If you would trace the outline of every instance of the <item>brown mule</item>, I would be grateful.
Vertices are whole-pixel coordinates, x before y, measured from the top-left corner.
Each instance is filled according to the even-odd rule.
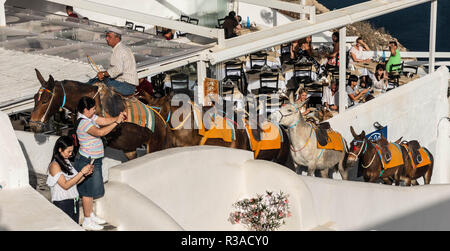
[[[405,186],[410,186],[411,184],[418,185],[417,179],[423,176],[424,184],[430,184],[432,174],[433,170],[434,160],[433,156],[430,151],[426,148],[421,146],[415,139],[411,141],[403,141],[400,146],[406,150],[408,159],[404,169],[404,172],[401,178],[405,181]],[[429,158],[426,160],[422,160],[418,161],[421,157],[421,152],[427,155],[426,158]],[[426,161],[429,160],[429,164],[419,162]]]
[[[403,160],[403,164],[395,167],[384,169],[381,157],[377,152],[376,145],[367,139],[365,137],[365,133],[363,130],[361,134],[357,135],[351,125],[350,130],[354,138],[351,142],[349,146],[349,152],[347,160],[347,165],[354,165],[359,158],[359,163],[358,167],[362,174],[366,182],[370,182],[375,183],[378,179],[382,179],[385,183],[391,185],[392,183],[390,179],[391,177],[394,179],[396,187],[400,185],[400,179],[404,169],[407,158],[407,153],[403,148],[401,152]]]
[[[51,75],[48,81],[44,80],[40,72],[36,68],[36,75],[41,84],[39,91],[34,95],[35,105],[29,121],[30,128],[34,132],[41,132],[48,119],[60,109],[64,108],[75,113],[80,98],[84,96],[93,97],[96,101],[96,110],[98,114],[102,111],[102,105],[100,99],[98,87],[69,80],[59,81],[55,81]],[[107,145],[119,150],[123,150],[128,159],[136,158],[136,149],[144,144],[148,145],[148,152],[152,152],[164,149],[170,147],[166,141],[166,137],[167,131],[165,125],[156,119],[154,132],[148,129],[132,123],[123,123],[115,128],[110,134],[106,135]]]

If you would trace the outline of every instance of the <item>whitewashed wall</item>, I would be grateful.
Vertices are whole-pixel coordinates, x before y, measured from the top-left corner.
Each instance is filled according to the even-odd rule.
[[[239,2],[237,9],[237,14],[241,16],[242,20],[246,22],[248,16],[251,23],[255,22],[257,26],[272,27],[289,23],[294,19],[278,12],[279,11],[275,11],[276,21],[274,26],[274,13],[271,8],[259,6],[241,2]]]
[[[21,148],[18,142],[11,123],[8,116],[4,113],[0,111],[0,181],[0,185],[5,189],[14,189],[21,188],[25,187],[29,185],[28,171],[26,159],[22,153]]]
[[[329,122],[334,129],[342,134],[348,143],[353,139],[349,129],[352,124],[357,134],[364,130],[366,134],[376,130],[373,126],[373,122],[379,122],[380,124],[388,127],[388,140],[394,141],[401,137],[405,140],[411,140],[415,139],[430,150],[435,159],[435,164],[431,183],[450,183],[450,150],[449,142],[448,120],[442,119],[449,115],[447,92],[449,76],[449,72],[446,67],[442,67],[434,73],[421,78],[386,93],[366,103],[346,110],[346,112],[330,119]],[[438,139],[438,124],[440,129]]]

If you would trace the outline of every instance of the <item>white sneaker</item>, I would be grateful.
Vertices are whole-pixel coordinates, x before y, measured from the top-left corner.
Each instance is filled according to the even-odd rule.
[[[99,225],[96,223],[90,218],[85,218],[83,222],[82,227],[86,230],[94,230],[96,231],[101,230],[105,227]]]
[[[98,217],[93,213],[91,213],[90,218],[97,224],[104,224],[107,222],[103,219]]]

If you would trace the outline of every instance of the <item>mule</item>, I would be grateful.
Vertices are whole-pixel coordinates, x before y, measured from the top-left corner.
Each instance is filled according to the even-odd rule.
[[[413,140],[411,141],[404,141],[400,144],[402,148],[404,148],[407,153],[408,160],[406,162],[403,174],[402,173],[401,179],[405,182],[405,186],[410,186],[411,184],[418,185],[417,179],[423,177],[425,185],[430,183],[433,170],[434,160],[433,156],[430,151],[426,147],[421,147],[417,140]],[[430,160],[430,164],[417,167],[421,163],[417,163],[417,156],[420,156],[419,150],[422,148],[424,152]]]
[[[301,114],[299,108],[305,103],[299,104],[294,104],[292,92],[289,97],[290,103],[288,104],[284,104],[280,109],[280,110],[270,115],[270,120],[283,126],[287,127],[288,134],[290,139],[290,153],[294,162],[294,166],[298,174],[300,166],[307,166],[307,172],[308,176],[312,176],[316,169],[321,171],[321,176],[325,178],[329,177],[329,169],[335,170],[336,166],[343,180],[348,180],[348,171],[345,166],[346,152],[347,146],[345,140],[343,142],[343,151],[320,149],[317,146],[317,139],[314,132],[316,128],[313,124],[307,123]]]
[[[382,179],[386,184],[391,185],[392,183],[390,179],[391,177],[394,179],[396,187],[400,185],[400,178],[408,158],[406,152],[402,147],[401,152],[403,160],[403,164],[398,166],[385,169],[383,168],[382,157],[378,154],[374,143],[366,138],[365,130],[360,135],[356,134],[352,126],[350,126],[350,130],[354,138],[351,142],[349,148],[349,152],[347,160],[347,166],[354,166],[359,159],[358,171],[361,172],[366,182],[376,183],[378,179]]]
[[[199,130],[194,127],[194,118],[193,105],[189,106],[171,106],[171,95],[167,95],[160,98],[156,98],[142,90],[140,93],[141,97],[146,100],[148,104],[159,110],[162,118],[167,121],[168,125],[172,130],[170,142],[177,147],[199,145],[201,143],[203,136],[199,135]],[[230,143],[226,142],[221,139],[215,139],[213,138],[206,140],[205,145],[214,145],[234,148],[252,151],[250,143],[249,135],[244,126],[239,126],[233,119],[225,118],[230,121],[235,125],[236,140]],[[259,153],[256,158],[275,162],[282,165],[286,165],[289,157],[289,139],[285,131],[281,130],[283,140],[280,149],[264,150],[259,151]],[[182,122],[180,123],[172,124],[172,118],[173,114],[180,114],[177,122]],[[242,113],[237,113],[233,111],[233,117],[239,119],[245,115]],[[202,112],[206,112],[211,111],[211,108],[207,107],[202,109]],[[258,130],[252,130],[254,135],[260,131]],[[182,124],[185,119],[188,124]]]
[[[37,77],[41,85],[40,89],[34,96],[35,105],[29,121],[30,129],[36,133],[41,132],[45,124],[48,122],[49,118],[59,110],[64,108],[75,114],[80,97],[86,96],[93,97],[96,101],[96,114],[104,116],[100,114],[105,104],[101,103],[99,92],[99,87],[70,80],[57,81],[50,75],[48,81],[45,81],[40,72],[35,68]],[[147,145],[147,153],[156,151],[171,147],[166,140],[168,131],[164,124],[155,119],[155,125],[153,133],[150,129],[131,123],[123,123],[118,126],[106,136],[107,145],[116,149],[123,150],[128,159],[136,158],[136,149],[144,144]],[[115,116],[110,114],[105,114],[106,117]]]

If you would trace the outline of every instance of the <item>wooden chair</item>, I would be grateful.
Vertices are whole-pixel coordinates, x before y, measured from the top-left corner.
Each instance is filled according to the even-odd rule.
[[[225,18],[219,18],[221,19],[217,19],[217,23],[216,28],[222,29],[223,28],[223,24],[225,20]]]
[[[145,28],[144,26],[139,25],[135,25],[135,26],[134,30],[144,32]]]
[[[260,87],[258,91],[258,94],[268,94],[275,93],[278,91],[279,81],[279,74],[277,73],[268,72],[264,72],[260,74]],[[268,85],[272,85],[270,84],[275,85],[275,87],[271,86]]]
[[[199,19],[194,18],[190,18],[189,21],[189,23],[196,25],[198,25],[199,21]]]
[[[256,53],[250,54],[250,68],[253,69],[261,69],[263,65],[267,65],[267,53],[262,52],[258,52]]]
[[[309,83],[313,82],[312,77],[312,63],[308,63],[310,62],[306,63],[298,63],[294,64],[294,66],[293,75],[295,79],[295,83],[298,85],[303,84],[305,85]]]
[[[291,43],[284,43],[286,44],[281,44],[280,49],[280,64],[289,63],[291,59],[290,56],[290,51]]]
[[[235,84],[242,93],[244,88],[243,85],[243,76],[244,72],[243,67],[243,62],[230,61],[225,63],[225,77],[222,82],[224,83],[228,80],[229,80]],[[230,86],[226,85],[223,85],[223,89],[222,87],[223,92],[231,91],[232,95],[234,92],[234,85]]]
[[[404,62],[403,62],[399,64],[394,64],[390,65],[390,71],[388,74],[389,82],[393,83],[394,86],[397,87],[399,86],[399,82],[400,76],[403,72]]]
[[[175,94],[182,93],[187,95],[190,97],[192,97],[193,96],[189,88],[189,77],[187,74],[183,73],[177,73],[170,76],[171,86],[171,88],[174,93]]]
[[[127,21],[126,20],[125,27],[128,29],[133,30],[134,24],[133,22]]]
[[[181,15],[180,17],[180,21],[183,22],[189,22],[190,18],[190,17],[185,15]]]

